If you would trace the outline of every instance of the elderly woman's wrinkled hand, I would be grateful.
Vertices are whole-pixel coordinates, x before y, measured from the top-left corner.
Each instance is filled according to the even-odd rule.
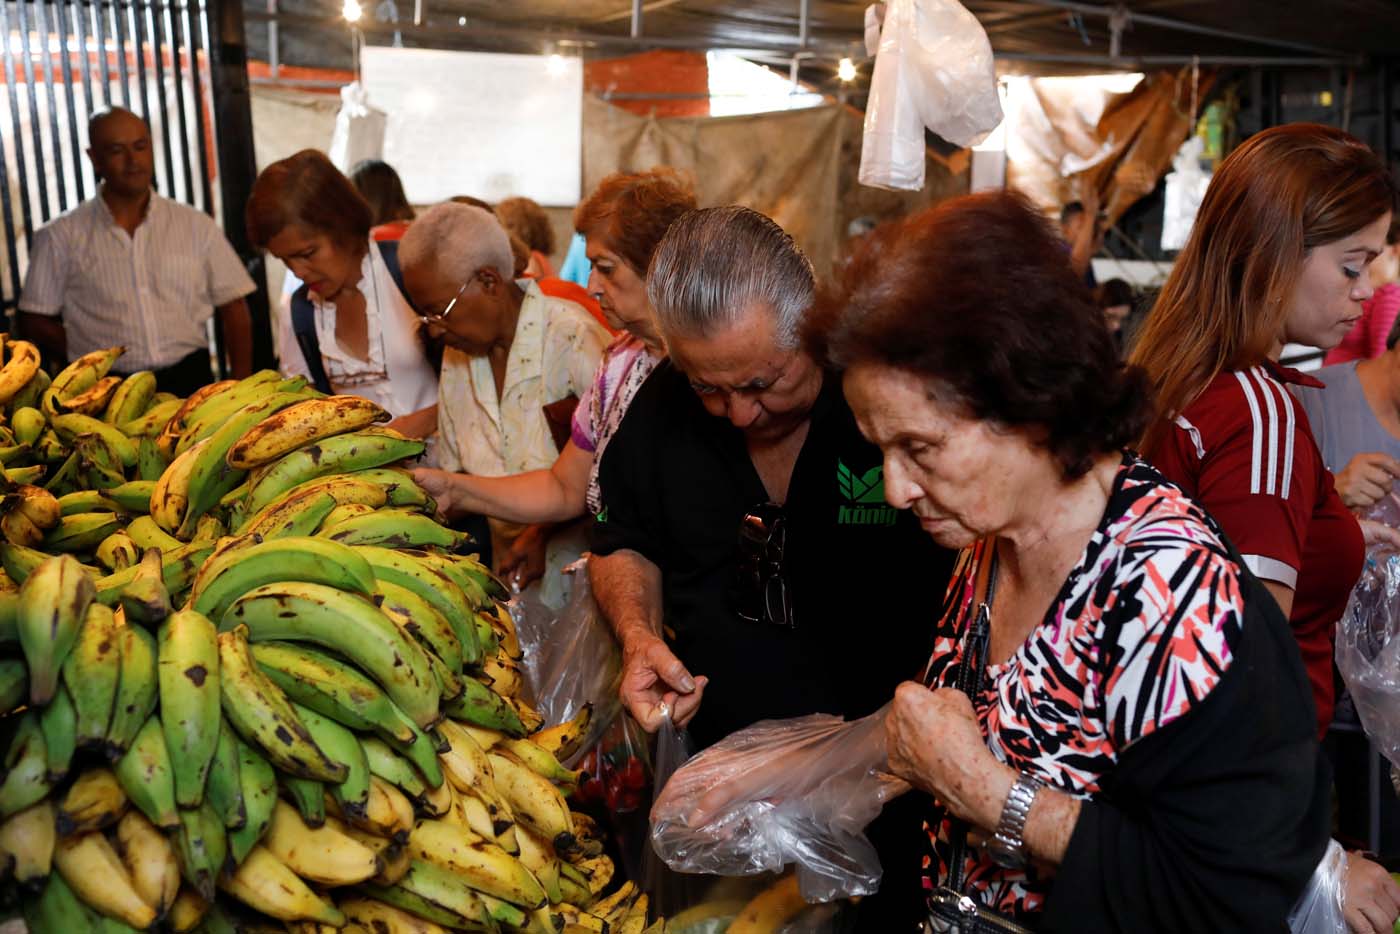
[[[987,829],[995,828],[1008,792],[1015,779],[1014,771],[996,759],[988,748],[969,698],[960,690],[945,688],[932,691],[917,683],[905,682],[897,689],[886,724],[890,772],[937,797],[955,815]]]
[[[704,676],[693,677],[660,637],[635,629],[623,641],[623,667],[620,689],[621,701],[645,731],[655,733],[668,713],[678,727],[684,727],[697,712],[708,678]]]

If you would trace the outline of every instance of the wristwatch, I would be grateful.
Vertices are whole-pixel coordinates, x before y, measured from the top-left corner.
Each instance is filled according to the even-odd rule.
[[[1042,782],[1022,772],[1008,793],[998,825],[987,845],[987,851],[995,863],[1003,868],[1020,869],[1027,863],[1023,837],[1026,821],[1036,793],[1044,786]]]

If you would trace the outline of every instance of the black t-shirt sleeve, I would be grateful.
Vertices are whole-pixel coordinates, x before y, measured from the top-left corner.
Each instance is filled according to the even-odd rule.
[[[659,491],[654,481],[657,447],[653,442],[653,431],[658,426],[650,414],[653,410],[647,398],[656,387],[651,379],[641,388],[624,418],[604,450],[598,477],[602,507],[591,523],[589,533],[589,550],[598,555],[607,555],[625,549],[636,551],[655,563],[660,564],[660,534],[654,519],[657,515]]]

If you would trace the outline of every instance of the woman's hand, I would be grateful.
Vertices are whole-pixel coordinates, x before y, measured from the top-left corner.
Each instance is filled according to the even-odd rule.
[[[1015,771],[995,758],[986,744],[969,698],[960,690],[945,688],[932,691],[914,682],[905,682],[898,687],[885,728],[891,772],[935,796],[954,814],[988,831],[996,829],[1004,804],[1016,777]]]
[[[693,677],[660,637],[639,627],[629,628],[623,642],[623,664],[620,688],[621,701],[646,732],[654,732],[660,727],[664,714],[661,705],[665,704],[675,725],[682,728],[693,718],[699,707],[708,678],[704,676]]]
[[[1381,452],[1359,453],[1334,477],[1335,486],[1344,504],[1350,509],[1357,510],[1368,508],[1390,493],[1396,478],[1400,476],[1400,461]]]
[[[455,519],[460,510],[456,502],[456,480],[458,475],[452,472],[435,468],[420,467],[412,469],[413,480],[436,502],[438,514],[445,519]]]
[[[1377,546],[1383,546],[1392,551],[1400,552],[1400,531],[1378,521],[1363,519],[1359,521],[1365,544],[1368,549]]]
[[[1346,866],[1343,884],[1343,913],[1350,930],[1356,934],[1391,934],[1394,923],[1400,915],[1400,887],[1383,867],[1368,859],[1357,851],[1346,854]]]
[[[535,524],[526,527],[512,543],[498,563],[497,572],[514,590],[520,591],[536,580],[542,578],[546,570],[546,560],[550,526]]]

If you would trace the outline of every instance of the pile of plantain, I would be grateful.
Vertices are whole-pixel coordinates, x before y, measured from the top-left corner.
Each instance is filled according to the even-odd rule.
[[[378,425],[388,414],[362,397],[328,396],[271,371],[211,385],[184,399],[161,395],[151,373],[107,376],[121,347],[85,355],[49,380],[32,345],[0,337],[0,471],[0,776],[0,862],[32,934],[87,931],[326,932],[525,931],[546,934],[661,932],[664,921],[647,926],[648,900],[630,883],[617,886],[596,825],[566,804],[581,775],[563,765],[586,735],[590,711],[548,728],[520,694],[520,651],[500,582],[467,551],[471,540],[435,521],[435,505],[401,465],[422,453],[423,444]]]

